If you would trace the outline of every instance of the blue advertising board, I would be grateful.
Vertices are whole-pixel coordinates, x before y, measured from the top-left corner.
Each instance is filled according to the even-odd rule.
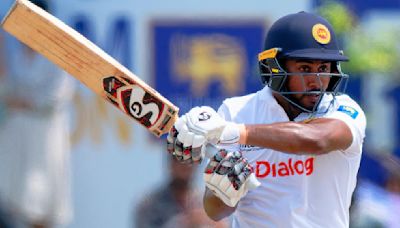
[[[155,20],[151,27],[153,43],[151,71],[153,71],[155,89],[170,100],[181,109],[180,113],[186,113],[192,106],[205,105],[217,108],[225,98],[254,92],[261,88],[261,84],[258,74],[257,54],[262,51],[265,27],[264,23],[259,21],[252,21],[240,22],[228,20],[220,20],[216,23],[202,20],[189,22],[182,20]]]

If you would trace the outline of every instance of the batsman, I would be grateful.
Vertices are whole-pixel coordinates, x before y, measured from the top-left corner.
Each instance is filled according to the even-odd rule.
[[[232,227],[349,227],[349,209],[362,153],[362,147],[365,135],[366,121],[363,109],[344,92],[349,77],[341,71],[340,62],[349,60],[339,48],[336,36],[329,22],[320,16],[304,12],[300,12],[282,17],[273,24],[267,33],[264,49],[258,56],[261,81],[265,85],[263,89],[248,95],[226,99],[216,112],[211,107],[195,107],[178,119],[169,133],[167,139],[169,153],[183,163],[198,163],[205,157],[208,144],[215,144],[219,151],[210,159],[203,176],[206,186],[204,197],[204,208],[209,217],[216,220],[231,216],[232,220]]]

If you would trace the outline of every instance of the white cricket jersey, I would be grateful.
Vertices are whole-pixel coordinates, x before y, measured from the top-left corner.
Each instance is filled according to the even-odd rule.
[[[337,228],[349,226],[349,210],[352,195],[356,185],[356,179],[361,157],[363,140],[365,135],[366,121],[364,113],[357,103],[346,95],[337,96],[334,100],[331,95],[325,95],[318,108],[330,107],[326,113],[317,115],[317,117],[340,119],[348,125],[353,135],[353,141],[350,147],[344,151],[335,151],[322,155],[295,155],[264,148],[241,145],[241,149],[244,155],[255,169],[255,174],[261,183],[260,187],[250,191],[239,203],[233,215],[232,227],[310,227]],[[219,114],[229,121],[247,124],[265,124],[290,121],[288,116],[272,95],[271,89],[265,87],[256,93],[245,96],[232,98],[225,100],[219,109]],[[310,114],[302,113],[294,121],[300,121],[310,118]]]

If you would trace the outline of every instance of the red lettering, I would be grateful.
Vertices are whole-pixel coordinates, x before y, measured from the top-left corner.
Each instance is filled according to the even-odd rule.
[[[310,157],[304,161],[302,160],[298,160],[294,162],[292,158],[289,158],[287,162],[271,163],[267,161],[256,161],[255,173],[256,177],[260,178],[264,178],[270,175],[275,178],[277,175],[282,177],[287,176],[300,175],[304,174],[308,176],[312,174],[314,169],[314,157]]]
[[[276,164],[272,164],[272,173],[273,177],[276,177]]]
[[[294,176],[294,171],[292,165],[292,158],[289,158],[288,162],[290,171],[292,176],[293,174]]]
[[[314,157],[312,157],[308,159],[304,162],[304,166],[306,170],[306,174],[307,176],[313,173],[313,165]]]
[[[290,174],[289,169],[287,164],[283,162],[280,162],[279,164],[278,175],[281,176],[289,176]]]
[[[269,162],[265,161],[257,161],[256,164],[256,177],[264,178],[265,177],[269,175],[270,171],[270,166]],[[261,171],[261,166],[265,167],[265,169],[264,173],[260,173]]]
[[[294,165],[295,169],[298,174],[303,174],[304,170],[304,168],[303,161],[299,160],[300,161],[296,161]],[[301,168],[298,167],[300,166]]]

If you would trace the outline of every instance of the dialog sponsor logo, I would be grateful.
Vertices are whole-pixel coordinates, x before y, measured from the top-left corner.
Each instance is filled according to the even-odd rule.
[[[311,157],[305,160],[295,160],[291,158],[286,161],[276,163],[272,163],[266,160],[256,161],[255,173],[256,177],[260,178],[273,177],[281,177],[299,175],[306,175],[308,176],[312,174],[314,169],[314,157]]]

